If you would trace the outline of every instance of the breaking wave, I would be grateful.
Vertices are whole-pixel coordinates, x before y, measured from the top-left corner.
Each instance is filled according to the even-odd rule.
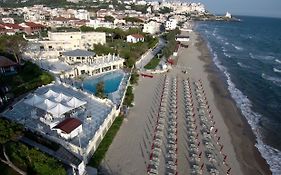
[[[278,68],[273,68],[273,71],[279,73],[281,73],[281,70],[277,69]]]
[[[281,61],[279,59],[275,59],[275,63],[276,62],[281,64]]]
[[[270,146],[265,144],[262,140],[262,136],[258,131],[258,124],[260,120],[263,116],[261,114],[257,113],[252,110],[252,103],[236,86],[232,81],[230,75],[227,70],[221,63],[216,53],[214,53],[208,42],[208,46],[210,50],[213,55],[213,60],[215,64],[219,69],[219,70],[223,72],[226,77],[228,86],[228,89],[231,95],[231,96],[235,101],[237,106],[241,111],[243,115],[244,115],[252,129],[252,130],[256,136],[256,140],[257,142],[255,145],[261,154],[265,159],[270,166],[270,170],[272,171],[273,175],[280,175],[281,173],[281,151],[278,150]]]

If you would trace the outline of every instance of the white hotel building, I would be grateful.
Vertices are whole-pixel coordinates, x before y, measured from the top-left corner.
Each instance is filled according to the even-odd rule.
[[[54,73],[59,74],[63,73],[63,77],[75,77],[83,75],[91,76],[100,74],[112,71],[123,68],[123,64],[125,60],[117,55],[105,55],[97,56],[94,52],[86,51],[89,49],[93,49],[94,44],[106,44],[106,37],[104,32],[48,32],[48,38],[45,40],[38,40],[30,41],[28,51],[25,52],[25,56],[30,59],[36,60],[41,67]],[[46,62],[43,64],[41,63]]]
[[[106,43],[106,34],[103,32],[48,32],[48,37],[42,40],[30,40],[28,49],[25,53],[26,56],[29,57],[36,59],[57,59],[61,54],[63,52],[71,50],[80,49],[93,49],[94,44],[102,44],[102,45]]]
[[[91,76],[100,74],[112,71],[123,68],[123,65],[125,60],[117,55],[111,55],[111,54],[100,56],[95,56],[95,53],[89,51],[77,49],[78,50],[75,50],[64,52],[62,54],[61,60],[71,66],[73,68],[69,71],[65,72],[64,76],[69,77],[76,77],[82,75],[86,75]]]

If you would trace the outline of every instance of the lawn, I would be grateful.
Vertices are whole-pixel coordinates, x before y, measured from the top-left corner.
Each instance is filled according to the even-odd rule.
[[[156,57],[154,57],[154,58],[150,60],[150,62],[146,65],[143,67],[146,69],[155,69],[158,65],[160,61],[160,59]]]
[[[110,128],[101,142],[98,147],[89,163],[89,165],[97,168],[98,167],[105,156],[106,153],[113,140],[119,129],[122,123],[124,117],[122,116],[118,116],[115,120]]]

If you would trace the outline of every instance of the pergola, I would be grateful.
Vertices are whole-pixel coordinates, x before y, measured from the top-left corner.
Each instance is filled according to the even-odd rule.
[[[42,95],[34,94],[29,98],[24,101],[25,103],[35,107],[43,110],[55,117],[59,117],[66,113],[70,111],[86,104],[87,102],[79,99],[75,97],[71,97],[60,92],[61,93],[54,92],[54,91],[50,89]]]

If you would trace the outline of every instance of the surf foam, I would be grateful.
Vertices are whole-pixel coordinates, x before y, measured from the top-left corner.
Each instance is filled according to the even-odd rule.
[[[219,70],[223,72],[226,77],[228,86],[228,89],[231,95],[231,96],[235,101],[237,106],[241,111],[243,115],[244,115],[252,129],[252,130],[256,136],[257,140],[256,138],[257,143],[255,145],[263,157],[269,165],[271,171],[273,175],[280,175],[281,173],[281,151],[277,150],[270,146],[265,144],[262,140],[262,136],[258,131],[258,123],[259,121],[263,116],[256,112],[252,111],[252,104],[250,100],[238,89],[232,81],[230,75],[227,71],[226,67],[223,66],[218,58],[217,54],[213,51],[209,43],[208,42],[208,46],[210,50],[213,55],[213,60],[215,64],[219,69]],[[250,55],[251,57],[251,52]]]
[[[273,68],[273,71],[279,73],[281,73],[281,70],[277,69],[278,68]]]

